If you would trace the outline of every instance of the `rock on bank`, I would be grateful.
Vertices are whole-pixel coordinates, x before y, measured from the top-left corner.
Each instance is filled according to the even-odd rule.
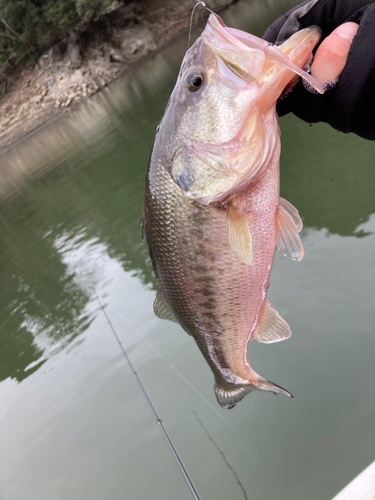
[[[71,106],[76,104],[101,89],[137,62],[162,47],[181,31],[188,29],[191,12],[196,0],[140,0],[132,2],[125,0],[114,2],[96,17],[71,29],[59,42],[44,51],[37,62],[32,66],[21,63],[0,80],[0,150],[8,147]],[[213,10],[218,12],[236,0],[207,0],[207,5]],[[204,10],[199,8],[195,17],[204,14]]]

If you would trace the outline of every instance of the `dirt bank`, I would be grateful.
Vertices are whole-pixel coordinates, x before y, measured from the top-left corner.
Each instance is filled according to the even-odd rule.
[[[95,18],[74,28],[57,44],[51,47],[43,53],[36,64],[27,66],[21,63],[11,71],[0,84],[0,150],[6,148],[73,105],[77,104],[102,88],[125,71],[131,71],[132,65],[160,49],[179,33],[189,26],[191,10],[196,0],[139,0],[129,3],[128,1],[116,2]],[[206,2],[212,10],[218,12],[236,0],[211,0]],[[204,9],[200,6],[195,17],[205,15]]]

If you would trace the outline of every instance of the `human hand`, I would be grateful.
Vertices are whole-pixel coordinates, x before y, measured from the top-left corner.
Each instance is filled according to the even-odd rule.
[[[302,4],[298,5],[277,19],[267,30],[264,37],[269,42],[279,45],[300,29],[313,25],[319,26],[322,31],[322,41],[316,51],[311,70],[312,75],[322,84],[339,78],[337,86],[321,95],[310,93],[299,81],[294,87],[277,105],[277,113],[281,116],[291,112],[308,123],[327,122],[335,129],[346,133],[353,132],[367,139],[375,140],[375,94],[373,90],[375,86],[375,1],[363,0],[305,0]]]

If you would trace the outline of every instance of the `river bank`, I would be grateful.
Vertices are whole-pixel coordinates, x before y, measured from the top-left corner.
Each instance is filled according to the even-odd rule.
[[[81,25],[70,31],[64,39],[43,52],[38,61],[32,65],[21,63],[10,71],[0,85],[0,150],[4,150],[49,121],[98,91],[125,72],[163,47],[182,32],[188,30],[192,6],[196,3],[191,0],[174,0],[167,2],[160,0],[144,0],[140,2],[114,2],[86,25]],[[236,0],[211,0],[208,4],[211,9],[218,12]],[[195,17],[207,15],[203,8],[198,8]]]

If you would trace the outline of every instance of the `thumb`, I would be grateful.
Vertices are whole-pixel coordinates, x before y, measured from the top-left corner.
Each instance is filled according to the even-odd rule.
[[[341,74],[345,66],[352,41],[358,30],[358,24],[352,22],[348,22],[341,25],[337,28],[322,42],[317,51],[311,68],[311,74],[323,85],[328,81],[332,81],[338,78]]]

